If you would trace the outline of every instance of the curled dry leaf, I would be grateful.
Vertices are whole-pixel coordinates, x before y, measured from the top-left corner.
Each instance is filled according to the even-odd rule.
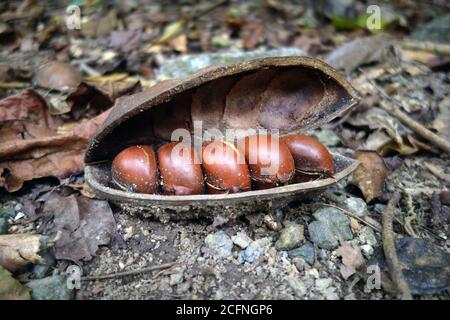
[[[27,89],[17,94],[9,96],[1,100],[0,101],[0,125],[6,121],[14,121],[18,120],[33,123],[41,127],[50,128],[55,128],[59,123],[50,116],[48,105],[45,99],[37,92],[31,89]],[[0,143],[3,139],[0,136]]]
[[[353,158],[360,161],[361,163],[353,173],[350,183],[358,187],[364,195],[366,202],[368,202],[382,195],[384,190],[384,181],[388,174],[388,170],[382,158],[375,151],[358,151],[354,153]]]
[[[47,130],[36,135],[29,134],[17,137],[12,140],[6,140],[0,139],[0,187],[5,187],[7,191],[12,192],[19,190],[25,181],[48,176],[65,177],[82,172],[83,168],[83,163],[84,151],[89,139],[93,136],[96,131],[98,126],[105,120],[109,113],[109,109],[98,116],[92,119],[82,121],[71,131],[61,134],[57,134],[53,131]],[[30,129],[29,124],[24,129]],[[0,131],[2,131],[2,125],[0,125]]]
[[[10,235],[0,235],[0,265],[11,272],[15,272],[24,266],[30,263],[37,264],[46,264],[46,262],[39,254],[40,251],[46,249],[50,243],[48,237],[35,234],[14,234]]]
[[[357,269],[363,265],[365,261],[362,255],[360,247],[356,245],[353,245],[346,241],[342,243],[340,247],[336,250],[336,254],[342,258],[342,264],[340,268],[341,275],[345,280],[355,273],[356,273]]]
[[[78,197],[73,195],[66,197],[61,196],[53,192],[47,201],[43,209],[43,213],[49,218],[53,218],[52,223],[46,226],[45,233],[54,235],[60,232],[60,236],[56,241],[54,249],[56,259],[65,259],[73,261],[86,260],[90,260],[95,254],[99,246],[109,244],[116,235],[116,226],[112,211],[107,201],[94,200],[81,196]]]

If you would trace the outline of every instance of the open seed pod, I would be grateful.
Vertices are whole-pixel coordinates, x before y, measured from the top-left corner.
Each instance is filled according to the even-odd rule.
[[[345,79],[324,62],[313,58],[293,56],[258,59],[239,64],[204,68],[186,79],[164,81],[145,91],[118,100],[110,115],[90,143],[86,152],[85,163],[86,180],[93,190],[101,196],[114,202],[129,212],[155,216],[165,220],[172,218],[190,218],[196,216],[213,216],[216,212],[235,214],[283,206],[291,201],[311,196],[350,174],[358,165],[357,161],[338,154],[333,154],[335,168],[333,177],[303,183],[286,185],[269,189],[226,194],[174,195],[156,195],[133,193],[118,189],[111,182],[111,160],[124,148],[134,145],[151,145],[156,149],[164,143],[187,135],[195,143],[203,135],[212,131],[226,133],[228,128],[241,130],[256,129],[278,130],[281,135],[296,132],[300,133],[323,125],[356,104],[358,99],[355,91]]]

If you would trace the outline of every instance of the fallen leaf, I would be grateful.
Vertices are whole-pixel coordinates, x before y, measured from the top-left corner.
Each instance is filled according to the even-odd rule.
[[[92,119],[82,121],[71,131],[61,135],[55,134],[35,137],[25,136],[23,138],[7,141],[0,140],[0,187],[5,187],[6,191],[13,192],[19,190],[25,181],[48,176],[62,177],[66,177],[73,174],[78,174],[83,171],[83,160],[85,148],[89,140],[110,113],[110,109]]]
[[[57,121],[50,115],[48,105],[45,99],[37,92],[31,89],[27,89],[17,94],[9,96],[1,100],[0,101],[0,125],[6,121],[25,120],[31,123],[33,123],[41,127],[50,128],[55,128],[60,122]],[[0,142],[3,140],[0,136]]]
[[[40,251],[49,247],[49,239],[48,237],[36,234],[10,234],[6,235],[0,235],[0,265],[11,272],[16,272],[22,267],[30,263],[37,264],[46,264],[46,262],[39,254]]]
[[[185,34],[182,34],[170,40],[169,43],[170,47],[171,47],[176,51],[182,53],[186,52],[187,50],[187,38]]]
[[[95,193],[89,186],[87,183],[77,184],[72,184],[68,183],[70,184],[64,184],[64,186],[80,192],[83,196],[93,199],[98,197]]]
[[[252,49],[256,47],[263,39],[264,31],[262,24],[258,21],[254,20],[250,20],[252,21],[247,21],[242,27],[242,29],[240,33],[240,35],[243,41],[243,45],[245,49]]]
[[[388,174],[388,170],[382,158],[379,156],[377,152],[371,151],[358,151],[354,153],[353,158],[361,162],[357,169],[353,173],[350,183],[358,187],[364,195],[366,202],[368,202],[382,195],[384,190],[384,181]]]
[[[160,37],[155,43],[156,44],[166,44],[171,40],[180,35],[183,31],[186,25],[186,20],[182,19],[180,19],[169,24],[165,27]]]
[[[377,35],[372,37],[358,38],[341,46],[330,53],[325,60],[330,65],[339,70],[344,70],[347,74],[362,65],[371,63],[381,61],[386,53],[386,49],[390,46],[390,41],[384,36]]]
[[[362,255],[360,247],[356,245],[353,245],[346,241],[342,243],[340,247],[336,250],[336,254],[342,258],[342,264],[340,268],[341,276],[346,280],[357,271],[357,269],[363,265],[365,261]]]
[[[72,195],[65,197],[53,192],[44,205],[43,212],[47,218],[53,218],[52,222],[45,228],[45,233],[50,234],[56,234],[60,231],[60,237],[56,241],[54,249],[56,259],[64,259],[74,261],[84,260],[87,261],[92,259],[100,245],[108,245],[116,235],[116,226],[112,211],[107,201],[94,200],[81,196]]]
[[[30,289],[24,286],[19,282],[12,277],[10,272],[0,266],[0,300],[31,300]]]

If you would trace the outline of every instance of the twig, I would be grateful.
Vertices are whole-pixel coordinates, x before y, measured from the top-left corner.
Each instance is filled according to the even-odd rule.
[[[450,56],[450,45],[438,43],[430,42],[429,42],[404,41],[401,45],[404,49],[416,51],[422,51],[432,53],[437,55],[446,56]]]
[[[380,224],[376,221],[372,219],[371,220],[373,221],[367,221],[367,219],[362,218],[354,214],[353,213],[342,208],[341,207],[330,204],[324,203],[320,203],[318,204],[323,205],[335,208],[341,211],[348,216],[357,220],[367,225],[377,231],[381,233],[382,232],[382,228]]]
[[[80,281],[88,281],[103,280],[120,277],[130,276],[154,271],[159,270],[170,268],[176,264],[176,262],[170,262],[164,264],[151,266],[149,267],[136,270],[127,271],[114,273],[110,274],[95,276],[82,277]]]
[[[450,155],[450,143],[445,140],[426,128],[418,122],[414,120],[404,113],[398,108],[396,108],[385,101],[381,100],[379,104],[382,109],[392,116],[396,118],[405,125],[417,134],[441,149]],[[400,106],[400,104],[396,100],[392,98],[381,88],[372,80],[368,79],[372,86],[391,102]]]
[[[394,210],[400,199],[401,195],[399,191],[396,191],[393,196],[390,200],[383,214],[383,231],[382,233],[383,247],[387,264],[393,281],[400,292],[401,292],[403,300],[411,300],[413,299],[410,291],[409,286],[404,277],[402,272],[397,254],[395,247],[395,243],[393,227]]]
[[[434,175],[444,181],[448,183],[450,183],[450,175],[443,172],[444,171],[440,169],[434,165],[425,162],[425,163],[422,164]]]

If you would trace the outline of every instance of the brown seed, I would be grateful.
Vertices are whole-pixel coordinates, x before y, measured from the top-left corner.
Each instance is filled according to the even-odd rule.
[[[217,141],[212,141],[212,142],[205,144],[202,151],[202,167],[205,174],[208,193],[217,194],[234,193],[252,190],[251,189],[251,180],[248,168],[243,155],[241,155],[235,145],[229,142]]]
[[[288,184],[294,175],[294,160],[286,145],[276,137],[271,135],[257,135],[247,137],[239,141],[238,146],[240,150],[244,149],[245,158],[248,164],[253,183],[254,189],[266,189]]]
[[[162,183],[162,190],[164,194],[171,195],[185,195],[202,194],[205,192],[203,175],[201,165],[193,160],[197,159],[197,155],[192,147],[178,142],[171,142],[173,143],[168,143],[159,148],[157,154],[159,167]]]
[[[155,154],[151,146],[133,146],[125,149],[118,154],[114,159],[112,165],[112,179],[119,187],[128,191],[140,193],[154,194],[158,193],[159,180]]]
[[[41,87],[52,89],[62,90],[69,89],[73,89],[77,87],[82,81],[82,77],[78,70],[70,64],[61,62],[53,61],[45,64],[37,70],[35,74],[34,79],[35,84]]]
[[[312,137],[298,134],[292,134],[281,137],[281,139],[288,147],[294,159],[295,163],[296,173],[293,181],[297,183],[314,180],[319,178],[322,176],[332,176],[334,172],[334,165],[333,158],[325,146]]]

